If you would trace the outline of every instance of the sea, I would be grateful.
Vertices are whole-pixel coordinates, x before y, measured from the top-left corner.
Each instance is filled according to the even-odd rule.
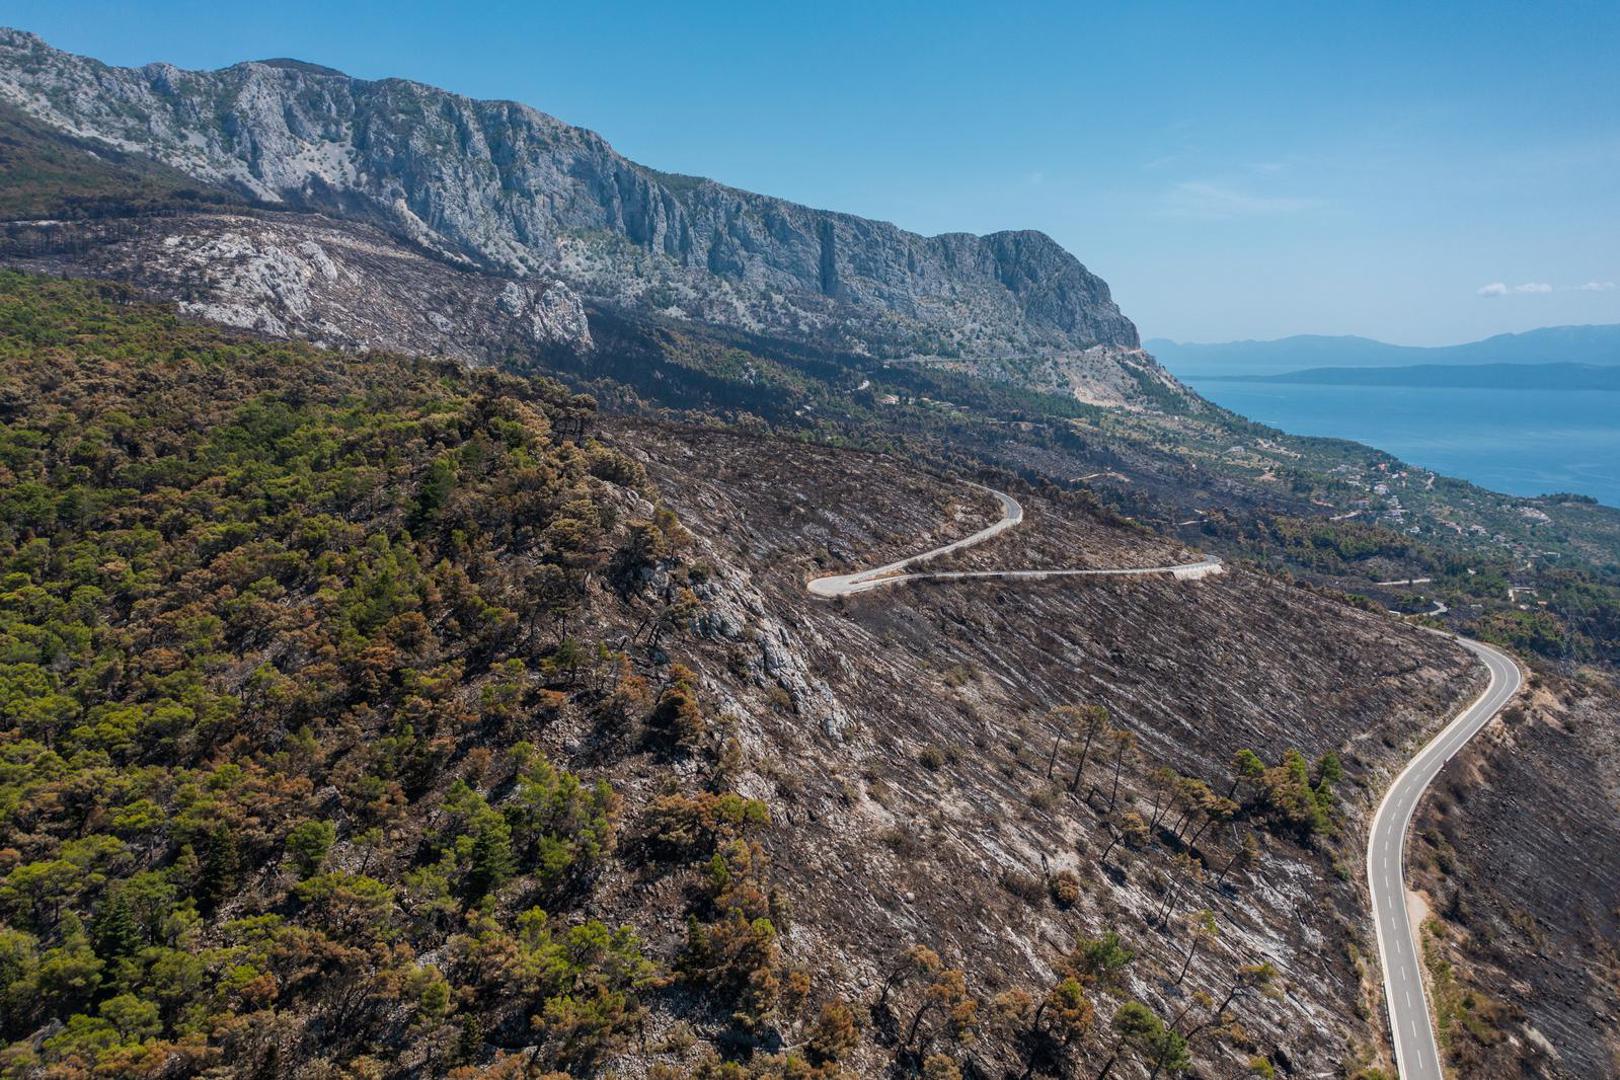
[[[1564,491],[1588,495],[1609,506],[1620,507],[1620,391],[1541,391],[1227,382],[1184,375],[1182,380],[1210,400],[1245,417],[1293,434],[1348,438],[1397,455],[1406,462],[1473,482],[1490,489],[1522,497]]]

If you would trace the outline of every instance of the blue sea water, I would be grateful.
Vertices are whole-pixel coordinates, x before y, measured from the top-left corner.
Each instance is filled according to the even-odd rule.
[[[1593,496],[1606,505],[1620,507],[1620,392],[1489,390],[1484,389],[1377,387],[1211,381],[1194,376],[1184,380],[1205,397],[1246,417],[1294,434],[1347,438],[1385,450],[1412,464],[1475,482],[1484,487],[1518,496],[1567,491]]]

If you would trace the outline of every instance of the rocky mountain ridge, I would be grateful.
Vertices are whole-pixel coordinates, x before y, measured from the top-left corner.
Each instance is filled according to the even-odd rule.
[[[882,222],[814,209],[705,180],[657,172],[626,159],[599,136],[513,102],[474,100],[401,79],[359,80],[316,66],[286,61],[251,62],[205,73],[162,64],[120,69],[54,49],[29,33],[0,29],[0,100],[63,132],[147,155],[204,183],[231,188],[256,200],[371,222],[452,260],[504,273],[558,277],[585,298],[651,313],[815,341],[877,356],[1065,356],[1091,349],[1137,350],[1140,339],[1103,282],[1047,236],[1030,231],[924,237]]]

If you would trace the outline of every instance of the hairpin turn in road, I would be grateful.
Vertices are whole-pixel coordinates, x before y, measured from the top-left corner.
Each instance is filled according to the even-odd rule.
[[[1015,498],[1003,492],[976,484],[971,485],[995,497],[1001,505],[1003,516],[990,526],[961,540],[878,567],[850,574],[821,577],[808,581],[807,588],[814,595],[826,598],[844,596],[911,581],[928,580],[1012,579],[1038,580],[1057,577],[1170,575],[1178,579],[1195,579],[1222,572],[1221,560],[1212,556],[1190,563],[1136,568],[1019,569],[974,571],[906,572],[908,568],[984,542],[1020,524],[1023,519],[1023,508]]]

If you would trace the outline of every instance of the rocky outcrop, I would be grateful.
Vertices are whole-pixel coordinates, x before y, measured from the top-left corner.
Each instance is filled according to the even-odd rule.
[[[219,323],[279,337],[301,337],[331,349],[380,349],[453,357],[473,364],[491,364],[555,347],[577,354],[589,353],[593,343],[582,299],[564,282],[537,274],[516,281],[446,265],[406,246],[378,228],[307,214],[221,211],[146,218],[134,229],[124,220],[12,223],[0,226],[0,259],[12,266],[49,273],[113,279],[133,284],[149,295],[174,300],[181,311]]]
[[[1112,301],[1107,285],[1049,238],[1037,232],[919,236],[889,224],[810,208],[700,179],[664,174],[627,160],[597,135],[512,102],[477,101],[404,80],[366,81],[294,61],[252,62],[206,73],[161,64],[119,69],[53,49],[32,34],[0,30],[0,100],[66,133],[145,154],[202,182],[233,188],[260,201],[372,222],[453,260],[512,274],[557,277],[586,299],[882,355],[1061,356],[1099,345],[1134,350],[1138,333]]]

